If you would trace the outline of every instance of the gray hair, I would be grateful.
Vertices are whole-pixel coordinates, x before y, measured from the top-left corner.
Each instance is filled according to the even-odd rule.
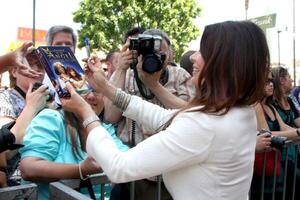
[[[68,33],[72,35],[73,45],[74,43],[74,48],[76,48],[77,38],[77,37],[74,32],[73,29],[67,26],[61,25],[55,25],[57,26],[52,26],[48,31],[46,37],[46,41],[47,45],[52,45],[53,41],[54,35],[61,32]]]
[[[162,39],[164,39],[167,43],[170,48],[171,46],[171,42],[169,36],[164,31],[157,29],[147,29],[147,30],[143,32],[143,34],[154,35],[158,35],[162,37]]]

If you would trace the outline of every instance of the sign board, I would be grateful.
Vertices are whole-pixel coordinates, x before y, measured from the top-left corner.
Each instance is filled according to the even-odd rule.
[[[31,28],[18,27],[18,33],[17,38],[18,40],[27,41],[32,41],[32,32],[33,32]],[[46,30],[42,30],[36,29],[35,32],[35,41],[44,43],[45,41],[45,39],[47,32]]]
[[[255,18],[249,19],[251,21],[258,25],[261,29],[265,32],[267,28],[270,28],[275,27],[276,21],[276,15],[275,13],[273,14],[267,15]]]

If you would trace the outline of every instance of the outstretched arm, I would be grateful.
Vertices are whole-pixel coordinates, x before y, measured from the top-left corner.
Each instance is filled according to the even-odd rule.
[[[33,43],[24,43],[21,47],[14,51],[6,54],[2,56],[0,56],[0,73],[2,73],[9,70],[12,67],[17,67],[20,74],[21,74],[28,77],[34,78],[44,75],[41,73],[37,72],[30,67],[25,57],[27,53],[28,48],[33,45],[31,44]]]
[[[133,52],[128,50],[128,43],[126,43],[122,48],[121,52],[120,53],[116,59],[117,59],[116,65],[116,69],[109,81],[111,85],[112,85],[123,90],[125,90],[125,84],[126,74],[131,63],[132,63],[133,59]],[[105,109],[104,110],[104,116],[105,120],[111,123],[116,123],[121,119],[122,115],[122,113],[120,109],[113,105],[112,101],[106,98],[104,98]]]
[[[121,152],[113,141],[109,133],[103,128],[98,120],[91,121],[86,127],[88,133],[87,146],[87,151],[101,166],[109,177],[114,182],[124,182],[152,176],[188,165],[201,162],[207,158],[209,150],[215,134],[207,134],[205,122],[196,118],[191,112],[174,119],[171,125],[164,131],[149,138],[126,152]],[[148,125],[160,126],[159,121],[163,121],[167,120],[166,116],[171,116],[169,112],[164,109],[143,100],[137,97],[133,97],[130,102],[125,112],[128,117],[133,116],[137,119],[145,121],[148,118]],[[88,104],[78,95],[72,87],[68,84],[68,89],[71,95],[70,99],[62,99],[62,104],[65,109],[74,111],[77,116],[83,120],[88,119],[95,114]],[[113,99],[116,94],[116,88],[108,84],[105,87],[102,83],[102,91],[108,98]],[[142,110],[148,106],[143,115],[139,110]],[[108,155],[106,150],[109,149],[110,153]],[[151,113],[149,118],[147,111]],[[156,123],[151,120],[155,119]]]
[[[30,181],[37,181],[48,182],[57,180],[62,179],[76,179],[80,178],[79,168],[79,164],[71,164],[57,163],[40,158],[36,157],[24,157],[21,162],[20,167],[22,174],[22,179]],[[94,162],[87,161],[92,158],[87,158],[81,165],[80,169],[83,177],[88,175],[102,172],[101,167]],[[88,162],[85,164],[83,163]]]
[[[30,86],[28,91],[26,95],[26,104],[23,110],[20,115],[16,120],[16,124],[12,127],[11,132],[15,134],[16,139],[16,143],[20,143],[22,140],[25,133],[26,128],[27,128],[32,120],[40,110],[44,108],[46,105],[46,100],[48,99],[49,91],[47,90],[47,86],[43,85],[36,90],[32,92],[31,91],[32,86]]]

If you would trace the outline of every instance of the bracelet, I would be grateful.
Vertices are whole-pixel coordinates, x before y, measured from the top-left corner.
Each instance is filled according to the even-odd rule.
[[[300,136],[300,132],[298,128],[296,130],[297,135]]]
[[[81,167],[81,163],[82,163],[81,161],[78,165],[79,167],[79,175],[81,180],[86,180],[90,177],[88,175],[85,177],[84,178],[82,172]]]
[[[126,109],[129,104],[131,97],[132,96],[123,91],[119,88],[116,91],[115,98],[113,102],[113,104],[119,108],[123,111],[126,110]]]
[[[92,123],[96,121],[99,121],[100,123],[100,120],[98,116],[97,115],[93,115],[84,120],[82,124],[85,129]]]

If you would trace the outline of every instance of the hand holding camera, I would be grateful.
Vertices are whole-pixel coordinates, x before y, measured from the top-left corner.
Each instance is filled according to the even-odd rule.
[[[138,55],[142,55],[143,56],[142,61],[142,70],[148,73],[154,73],[159,71],[163,68],[165,60],[166,60],[166,56],[165,54],[160,52],[161,49],[162,39],[161,37],[157,35],[153,35],[139,34],[137,38],[131,38],[130,40],[129,49],[132,50],[136,50]]]
[[[38,82],[34,83],[28,91],[26,95],[26,104],[27,108],[29,105],[30,109],[36,110],[36,112],[38,112],[46,106],[47,102],[51,102],[54,99],[55,93],[54,91],[50,91],[48,88],[48,86],[41,84],[43,83]]]
[[[271,150],[270,144],[271,146],[271,138],[269,133],[260,133],[262,134],[258,134],[256,140],[256,152],[260,152],[269,151]]]
[[[261,139],[261,141],[263,141],[265,145],[263,150],[271,150],[268,148],[274,148],[281,151],[287,139],[286,137],[280,136],[276,136],[272,135],[272,132],[268,130],[263,129],[261,130],[260,130],[257,136],[258,136],[257,141],[257,145],[256,149],[262,146],[264,146],[260,144],[258,140],[262,137],[267,138],[269,138],[270,142],[271,143],[266,143],[266,139]],[[258,147],[258,145],[261,145],[261,146]]]
[[[155,91],[155,88],[160,85],[160,83],[159,81],[161,77],[161,75],[163,71],[162,69],[159,71],[152,73],[145,72],[142,68],[142,61],[143,57],[141,54],[138,58],[138,63],[136,67],[139,75],[140,80],[152,91]]]
[[[125,43],[127,44],[124,44],[119,55],[118,54],[116,65],[116,69],[125,70],[127,70],[130,66],[136,60],[137,56],[137,52],[135,50],[131,50],[131,51],[127,48],[129,48],[129,43]]]
[[[162,37],[158,35],[139,34],[137,38],[131,38],[130,40],[129,49],[137,51],[138,58],[138,62],[133,62],[131,66],[134,72],[135,79],[139,90],[142,96],[146,99],[151,99],[155,96],[151,90],[155,89],[158,84],[158,80],[163,86],[167,82],[168,78],[168,70],[163,70],[165,65],[166,57],[167,59],[166,53],[163,53],[162,48]],[[143,87],[145,83],[148,88]],[[161,73],[155,73],[159,71]],[[164,71],[162,74],[162,70]]]

